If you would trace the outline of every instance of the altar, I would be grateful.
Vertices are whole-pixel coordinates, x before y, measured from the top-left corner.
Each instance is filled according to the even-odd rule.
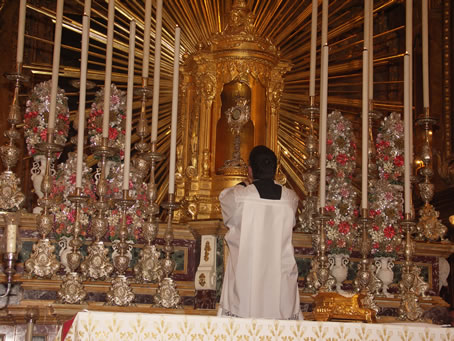
[[[227,318],[209,316],[131,313],[83,311],[77,314],[74,319],[64,324],[60,329],[55,341],[112,340],[120,341],[145,340],[278,340],[366,340],[370,341],[379,340],[454,340],[454,329],[421,323],[402,323],[380,324],[302,321]]]

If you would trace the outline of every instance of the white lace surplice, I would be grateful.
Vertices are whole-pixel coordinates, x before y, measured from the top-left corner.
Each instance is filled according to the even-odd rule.
[[[221,206],[225,225],[229,230],[225,237],[230,253],[225,273],[220,303],[223,315],[243,317],[280,319],[296,319],[301,318],[299,296],[297,284],[298,272],[294,256],[294,251],[292,243],[292,230],[295,224],[295,215],[298,202],[298,198],[293,191],[283,187],[281,200],[261,199],[255,185],[237,186],[223,190],[220,195]]]

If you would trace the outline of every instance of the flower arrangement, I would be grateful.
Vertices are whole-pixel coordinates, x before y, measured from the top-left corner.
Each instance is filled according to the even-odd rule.
[[[377,164],[379,172],[379,180],[373,182],[369,195],[370,217],[373,218],[373,224],[369,230],[372,241],[372,246],[371,253],[375,256],[394,256],[401,250],[402,231],[400,225],[400,221],[403,217],[403,189],[401,180],[404,170],[403,164],[404,132],[403,123],[398,113],[392,113],[383,120],[376,139],[377,159]]]
[[[390,181],[390,183],[401,184],[401,180],[404,170],[404,157],[403,153],[404,143],[404,128],[403,123],[400,117],[400,114],[393,112],[387,117],[383,121],[376,138],[377,164],[379,172],[380,178],[385,179]]]
[[[126,133],[125,128],[126,96],[125,92],[118,89],[115,84],[111,84],[110,110],[108,140],[108,147],[120,148],[120,156],[122,159],[124,155],[125,133]],[[100,146],[102,142],[102,129],[104,96],[104,89],[100,89],[96,94],[94,103],[92,105],[87,124],[89,141],[91,147]]]
[[[130,198],[135,200],[135,203],[127,210],[126,221],[128,229],[128,234],[130,238],[136,241],[140,238],[143,224],[145,220],[144,205],[149,204],[146,197],[147,185],[133,166],[130,167],[129,196]],[[111,200],[120,199],[122,195],[123,176],[124,172],[123,168],[124,164],[115,163],[109,171],[106,178],[108,183],[106,197]],[[116,208],[109,211],[107,220],[108,222],[108,233],[107,235],[110,240],[118,239],[118,230],[121,220],[121,212]]]
[[[76,185],[76,171],[77,155],[74,153],[69,153],[68,161],[59,165],[53,182],[53,186],[50,197],[57,203],[50,208],[55,217],[55,221],[54,225],[57,238],[65,235],[69,235],[73,233],[73,228],[76,218],[76,214],[75,205],[67,198],[75,193]],[[90,201],[92,202],[96,199],[94,191],[94,181],[93,181],[90,168],[83,164],[82,187],[82,194],[89,197],[89,202],[82,205],[81,209],[80,222],[84,227],[81,231],[81,236],[86,237],[90,221]]]
[[[29,99],[26,101],[26,111],[24,117],[24,133],[26,140],[27,148],[29,155],[33,156],[37,154],[36,145],[47,141],[48,127],[48,120],[50,109],[51,85],[51,80],[37,84],[34,88]],[[56,116],[54,138],[55,143],[62,145],[66,144],[69,128],[69,112],[67,98],[63,89],[58,88],[57,92],[56,109]]]
[[[373,189],[369,194],[370,207],[369,216],[374,220],[369,230],[372,242],[371,247],[371,254],[375,256],[392,256],[401,250],[401,240],[402,230],[399,223],[402,218],[402,209],[403,205],[402,190],[401,186],[390,184],[387,179],[380,179],[374,183]]]
[[[330,253],[351,253],[353,245],[358,235],[358,224],[355,222],[358,215],[358,210],[356,207],[356,201],[358,194],[352,183],[352,177],[356,164],[356,145],[350,121],[345,119],[339,111],[334,111],[328,117],[327,148],[327,167],[333,170],[333,176],[328,180],[327,193],[327,203],[326,210],[331,216],[326,225],[327,248]]]

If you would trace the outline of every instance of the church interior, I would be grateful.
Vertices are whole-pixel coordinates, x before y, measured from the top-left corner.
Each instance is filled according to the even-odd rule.
[[[0,340],[115,340],[250,339],[361,339],[370,330],[372,340],[454,339],[451,323],[454,297],[454,276],[449,272],[454,262],[454,107],[452,103],[454,75],[454,6],[451,0],[199,0],[0,0],[0,116],[2,172],[0,176]],[[219,192],[246,179],[249,152],[255,145],[266,145],[279,157],[275,181],[294,190],[300,198],[293,235],[301,307],[305,322],[216,319],[227,252]]]

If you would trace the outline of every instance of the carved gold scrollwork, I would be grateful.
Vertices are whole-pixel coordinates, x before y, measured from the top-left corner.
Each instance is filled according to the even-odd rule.
[[[209,260],[210,250],[211,252],[210,242],[208,241],[206,241],[204,249],[204,259],[206,262]]]
[[[25,269],[31,278],[33,276],[41,278],[52,278],[56,273],[60,267],[60,264],[56,258],[54,252],[56,247],[51,243],[49,239],[39,239],[38,242],[33,245],[33,251],[29,259],[25,263]]]

